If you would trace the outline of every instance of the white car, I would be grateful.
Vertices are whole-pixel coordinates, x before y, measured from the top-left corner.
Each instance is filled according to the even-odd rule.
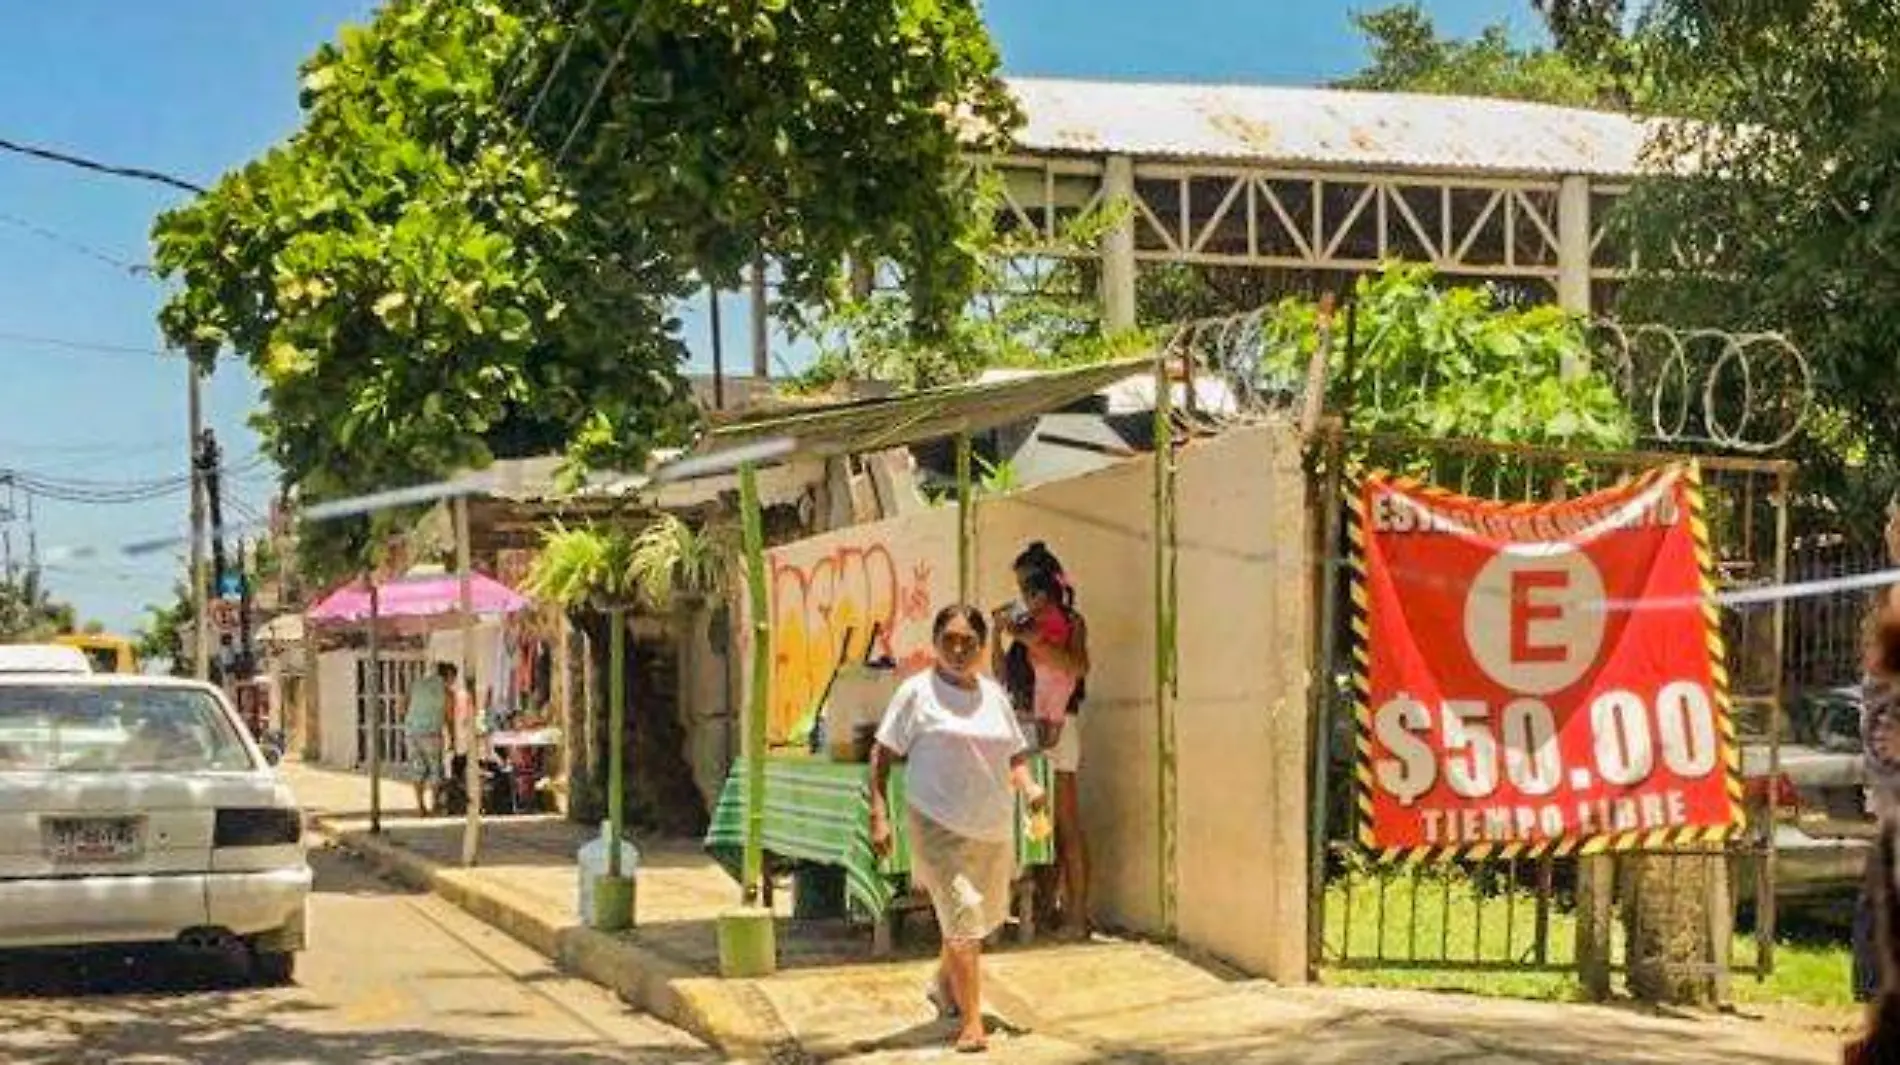
[[[94,672],[90,661],[79,648],[52,644],[0,644],[0,674],[38,673],[89,674]]]
[[[303,843],[303,819],[292,794],[218,689],[201,682],[128,675],[0,674],[0,949],[172,944],[201,951],[246,952],[254,977],[266,983],[288,982],[305,941],[306,904],[313,880]]]

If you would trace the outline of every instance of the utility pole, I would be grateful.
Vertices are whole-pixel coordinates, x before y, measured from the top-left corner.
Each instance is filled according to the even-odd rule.
[[[236,676],[237,680],[248,681],[256,676],[256,663],[253,644],[253,592],[251,574],[251,555],[252,542],[241,538],[237,545],[237,567],[236,572],[239,590],[239,629]]]
[[[9,584],[15,583],[16,573],[12,552],[12,534],[11,527],[15,517],[14,500],[16,489],[14,475],[10,472],[0,472],[0,486],[6,489],[5,498],[0,500],[0,576]]]
[[[213,429],[202,429],[198,460],[209,517],[211,542],[211,570],[205,595],[207,602],[223,598],[226,570],[221,491],[221,452]],[[219,680],[229,680],[224,675],[225,662],[220,661]]]
[[[195,632],[193,676],[201,681],[209,678],[209,625],[206,575],[204,569],[205,511],[205,495],[198,453],[202,424],[201,378],[194,362],[188,356],[185,360],[188,378],[188,468],[190,472],[190,554],[188,583]]]
[[[28,564],[29,571],[38,572],[40,568],[40,561],[37,544],[37,532],[34,508],[34,494],[29,488],[25,493],[25,517],[27,538]]]

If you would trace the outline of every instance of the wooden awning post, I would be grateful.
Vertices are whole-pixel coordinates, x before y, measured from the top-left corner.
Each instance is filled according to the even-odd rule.
[[[967,431],[956,436],[956,459],[958,518],[958,602],[970,605],[974,582],[974,544],[975,530],[974,497],[972,478],[972,438]]]
[[[754,465],[748,461],[739,466],[740,499],[749,609],[752,628],[752,672],[744,722],[744,756],[746,760],[744,841],[741,882],[743,895],[741,905],[719,916],[717,927],[721,975],[732,979],[764,977],[777,970],[774,913],[761,905],[765,873],[763,843],[768,700],[772,654],[765,574],[762,517]]]
[[[1157,735],[1157,837],[1159,874],[1158,888],[1162,929],[1166,938],[1173,938],[1176,928],[1176,750],[1172,699],[1173,689],[1175,626],[1174,517],[1174,471],[1171,376],[1165,355],[1155,363],[1153,527],[1154,568],[1153,605],[1155,633],[1154,688]]]
[[[461,618],[461,663],[458,685],[471,701],[471,713],[469,718],[468,755],[465,762],[465,783],[468,795],[462,852],[462,864],[472,868],[478,861],[481,836],[482,801],[481,739],[484,732],[484,715],[474,696],[474,634],[475,624],[471,551],[467,496],[458,496],[454,501],[454,532]],[[451,713],[460,692],[449,692]]]
[[[381,784],[382,768],[381,750],[383,739],[382,690],[378,635],[380,606],[379,587],[375,572],[368,574],[370,609],[367,636],[367,657],[368,747],[370,774],[370,828],[372,835],[382,832]]]
[[[747,765],[745,800],[745,838],[742,874],[743,901],[746,906],[758,905],[763,896],[763,825],[769,688],[771,660],[771,638],[764,567],[762,518],[755,467],[749,463],[740,466],[740,500],[750,618],[752,630],[752,671],[745,717],[744,754]]]

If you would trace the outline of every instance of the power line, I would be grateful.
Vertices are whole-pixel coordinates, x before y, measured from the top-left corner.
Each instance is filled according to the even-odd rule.
[[[13,452],[81,456],[151,451],[163,448],[182,447],[185,439],[181,436],[117,442],[104,442],[93,440],[83,443],[51,443],[0,438],[0,452]]]
[[[535,118],[571,54],[575,40],[585,27],[597,0],[588,0],[576,21],[574,29],[570,31],[548,74],[539,88],[522,124],[523,131],[531,131]]]
[[[205,187],[160,171],[145,168],[117,166],[52,149],[0,138],[0,149],[38,159],[112,176],[154,183],[197,194],[203,194],[207,191]]]
[[[79,352],[115,355],[155,356],[168,358],[177,357],[177,353],[154,348],[143,348],[135,346],[72,340],[54,337],[0,331],[0,342],[35,345]]]
[[[153,271],[149,266],[128,261],[15,215],[0,211],[0,222],[6,223],[74,253],[91,258],[135,277],[153,277]]]
[[[32,496],[58,502],[99,505],[118,505],[155,501],[188,489],[192,483],[190,474],[133,482],[50,477],[42,473],[19,470],[0,470],[0,481],[17,487]],[[268,461],[263,455],[257,455],[241,464],[224,466],[219,472],[241,473],[261,467]]]

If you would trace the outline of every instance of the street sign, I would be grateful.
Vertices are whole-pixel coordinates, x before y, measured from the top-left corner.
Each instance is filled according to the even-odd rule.
[[[236,573],[224,573],[219,576],[217,583],[218,598],[233,602],[242,598],[242,577]]]
[[[220,633],[236,634],[240,624],[240,612],[238,603],[221,599],[208,604],[208,619],[212,627]]]

